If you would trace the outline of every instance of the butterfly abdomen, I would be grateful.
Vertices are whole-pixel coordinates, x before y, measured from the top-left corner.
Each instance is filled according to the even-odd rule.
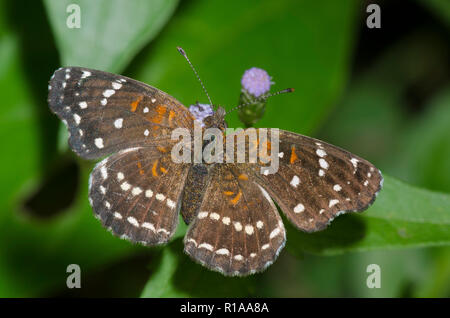
[[[207,185],[209,181],[209,170],[212,165],[200,164],[194,164],[190,169],[187,178],[184,190],[181,210],[182,216],[186,224],[190,224],[193,219],[196,215],[201,204]]]

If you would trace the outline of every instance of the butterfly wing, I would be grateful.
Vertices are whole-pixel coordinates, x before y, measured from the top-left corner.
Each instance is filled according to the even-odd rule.
[[[70,135],[69,143],[72,149],[80,156],[87,159],[96,159],[123,149],[143,146],[149,142],[165,141],[170,138],[171,130],[176,127],[182,127],[192,129],[194,120],[189,111],[174,98],[155,88],[138,81],[126,77],[91,69],[76,67],[68,67],[57,70],[50,80],[48,100],[50,108],[68,127]]]
[[[181,202],[181,197],[188,170],[188,166],[184,164],[176,164],[172,162],[169,152],[159,146],[148,146],[128,149],[119,152],[98,163],[91,174],[89,185],[89,198],[95,214],[106,228],[110,229],[114,235],[148,245],[165,244],[173,235],[177,226],[179,209]]]
[[[185,252],[198,262],[211,269],[227,275],[246,275],[263,270],[275,260],[285,243],[285,229],[274,203],[265,190],[251,180],[246,174],[242,172],[238,165],[217,164],[212,168],[210,181],[206,189],[199,211],[190,226],[184,240]]]
[[[275,174],[265,173],[265,165],[260,163],[254,164],[244,164],[246,173],[252,176],[258,184],[265,188],[293,224],[300,229],[308,232],[312,232],[324,229],[336,216],[348,212],[363,211],[372,204],[381,188],[383,180],[381,173],[376,167],[369,162],[347,151],[319,140],[290,132],[279,130],[279,147],[277,156],[279,161],[279,168]],[[258,137],[262,129],[258,129]],[[272,143],[268,148],[274,148]]]

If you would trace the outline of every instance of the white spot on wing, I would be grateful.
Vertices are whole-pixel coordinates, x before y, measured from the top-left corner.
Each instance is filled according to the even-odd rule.
[[[327,153],[322,149],[318,149],[317,148],[316,153],[319,157],[323,157],[327,155]]]
[[[103,143],[103,139],[101,138],[96,138],[95,140],[95,144],[97,148],[102,149],[104,147]]]
[[[320,166],[324,169],[328,169],[329,168],[329,164],[328,163],[325,159],[321,158],[320,160],[319,158],[319,162]]]
[[[173,201],[169,199],[167,199],[166,203],[168,207],[173,209],[174,208],[176,207],[176,203]]]
[[[298,188],[297,187],[300,182],[300,181],[299,177],[295,175],[292,179],[290,183],[294,188]]]
[[[123,122],[123,118],[119,118],[114,121],[114,126],[118,129],[122,128]]]
[[[82,79],[86,78],[90,76],[91,76],[91,72],[83,70],[83,72],[82,70],[83,74],[81,76]]]
[[[131,185],[127,182],[123,182],[121,185],[121,189],[124,191],[128,191],[131,187]]]
[[[278,228],[276,228],[271,232],[269,238],[270,236],[270,240],[271,239],[275,237],[279,234],[280,234],[281,230],[280,232],[280,228],[276,227]]]
[[[252,225],[246,225],[245,227],[245,231],[248,235],[252,235],[254,231],[254,229]]]
[[[153,224],[148,222],[144,222],[141,226],[141,227],[146,228],[154,232],[156,232],[156,230]]]
[[[217,213],[214,212],[210,214],[210,218],[214,220],[218,220],[220,219],[220,215]]]
[[[207,217],[209,213],[204,211],[200,212],[199,212],[197,217],[200,219],[206,218]]]
[[[102,166],[100,169],[101,174],[104,180],[106,180],[108,176],[107,170],[105,166]]]
[[[139,227],[139,223],[138,222],[135,218],[130,216],[130,217],[127,218],[127,221],[131,224],[136,227]]]
[[[331,207],[337,204],[338,202],[339,204],[339,200],[335,199],[333,199],[329,201],[329,207]]]
[[[229,250],[225,248],[220,248],[222,249],[218,249],[215,253],[219,255],[229,255]]]
[[[112,86],[115,90],[119,90],[122,86],[122,84],[116,82],[112,82]]]
[[[81,120],[81,118],[78,114],[74,114],[73,117],[76,124],[76,125],[80,125],[79,124]]]
[[[213,246],[211,244],[205,243],[203,243],[199,245],[198,248],[202,248],[206,249],[210,251],[213,251]]]
[[[153,191],[149,189],[148,188],[145,192],[145,196],[148,198],[151,198],[153,195]]]
[[[296,213],[300,213],[304,211],[305,209],[304,205],[300,203],[298,205],[294,207],[294,212]]]
[[[142,193],[142,189],[138,187],[134,187],[136,188],[133,188],[132,193],[133,196],[140,195],[138,194]]]
[[[108,98],[114,94],[115,94],[115,90],[111,89],[108,89],[104,91],[103,94],[104,97]]]

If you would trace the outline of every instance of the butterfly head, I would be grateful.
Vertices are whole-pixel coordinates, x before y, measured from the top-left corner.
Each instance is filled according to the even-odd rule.
[[[218,106],[216,111],[210,116],[206,117],[203,121],[205,129],[206,128],[217,128],[223,131],[227,128],[227,125],[225,121],[225,117],[226,113],[225,109],[219,106]]]

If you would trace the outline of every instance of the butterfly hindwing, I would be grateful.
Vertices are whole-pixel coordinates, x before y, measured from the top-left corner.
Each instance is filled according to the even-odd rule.
[[[185,246],[185,252],[195,260],[213,270],[218,271],[226,275],[246,275],[263,270],[275,260],[285,243],[285,230],[282,221],[272,200],[264,189],[255,183],[236,165],[217,164],[211,170],[211,177],[201,204],[199,211],[190,226],[184,240]]]
[[[250,174],[268,191],[292,223],[302,230],[310,232],[324,229],[336,216],[346,212],[355,212],[364,210],[374,201],[377,194],[381,188],[383,179],[380,171],[373,165],[367,161],[344,150],[319,140],[290,132],[279,130],[279,170],[273,174],[261,173],[261,165],[254,164],[246,165]]]
[[[160,146],[156,147],[149,146],[144,148],[133,148],[124,150],[109,157],[97,164],[91,175],[89,187],[89,198],[95,214],[101,221],[103,225],[111,230],[114,235],[148,245],[153,245],[167,243],[175,231],[177,224],[182,192],[188,169],[186,165],[173,163],[168,152]]]
[[[192,129],[193,118],[189,111],[174,98],[155,88],[135,80],[122,76],[91,69],[76,67],[68,67],[57,70],[50,80],[48,100],[51,110],[59,116],[67,126],[70,134],[69,143],[72,149],[83,158],[90,159],[95,159],[127,148],[143,146],[150,141],[169,139],[172,128],[181,127]]]

